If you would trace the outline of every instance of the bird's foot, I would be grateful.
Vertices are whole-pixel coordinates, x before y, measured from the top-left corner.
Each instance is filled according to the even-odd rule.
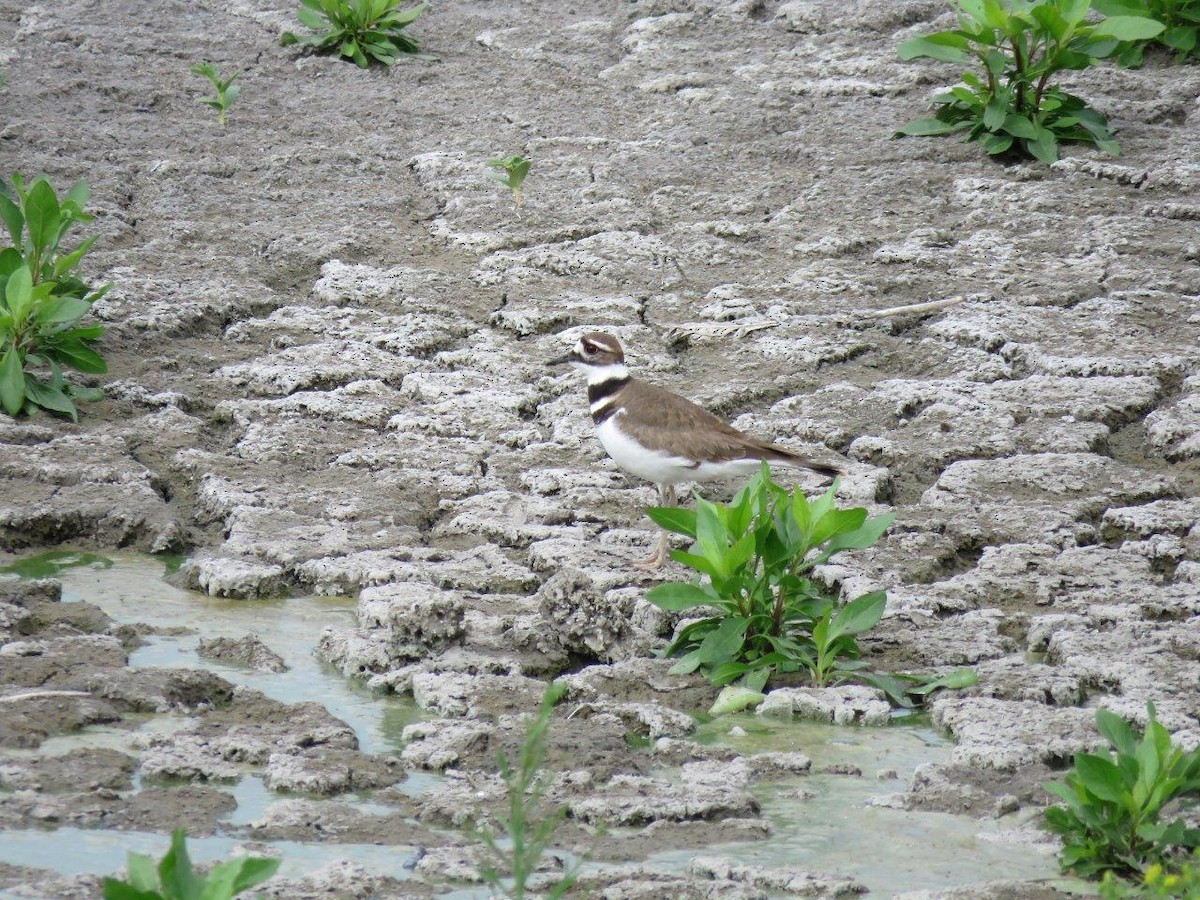
[[[656,545],[655,550],[650,556],[645,559],[632,562],[631,566],[635,569],[642,571],[654,571],[661,567],[667,559],[669,554],[668,540],[665,532],[660,538]]]

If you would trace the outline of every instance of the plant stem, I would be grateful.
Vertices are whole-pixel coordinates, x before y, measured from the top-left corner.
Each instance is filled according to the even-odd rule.
[[[1025,113],[1026,63],[1019,40],[1016,36],[1011,36],[1011,43],[1014,54],[1017,90],[1015,107],[1018,113]]]

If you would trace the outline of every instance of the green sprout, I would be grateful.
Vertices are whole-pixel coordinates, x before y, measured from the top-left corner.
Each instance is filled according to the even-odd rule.
[[[496,171],[488,174],[490,178],[507,187],[511,190],[514,198],[515,205],[519,207],[522,202],[522,184],[529,172],[531,165],[531,160],[521,155],[512,155],[507,157],[489,159],[487,165]]]
[[[471,830],[473,835],[482,842],[496,860],[509,874],[509,884],[506,889],[501,872],[495,868],[485,868],[481,874],[494,891],[502,892],[514,900],[527,900],[527,883],[534,874],[550,846],[554,831],[566,814],[565,805],[549,811],[542,810],[542,800],[550,782],[540,770],[544,761],[550,720],[554,707],[567,690],[565,684],[549,682],[536,715],[529,724],[518,755],[517,768],[513,767],[503,752],[498,754],[498,768],[507,790],[508,814],[498,817],[505,836],[499,837],[491,830],[474,825]],[[563,896],[577,881],[576,869],[570,869],[539,895],[554,900]]]
[[[218,110],[218,120],[221,127],[226,125],[226,112],[236,99],[240,90],[239,86],[232,83],[238,78],[240,73],[235,73],[226,79],[221,78],[215,66],[208,62],[201,62],[192,67],[192,72],[208,79],[216,92],[216,96],[209,98],[198,98],[197,102],[210,106]]]

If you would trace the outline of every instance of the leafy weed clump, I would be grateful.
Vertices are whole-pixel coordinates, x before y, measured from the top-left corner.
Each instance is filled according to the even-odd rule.
[[[519,155],[512,155],[507,157],[489,159],[487,165],[495,171],[489,174],[490,178],[509,188],[512,192],[515,205],[519,207],[522,202],[522,185],[531,168],[531,161],[526,157]]]
[[[690,551],[672,550],[672,558],[707,578],[707,582],[667,583],[651,588],[646,599],[665,610],[678,612],[706,607],[717,612],[684,626],[663,653],[682,657],[669,671],[681,675],[699,670],[718,686],[738,682],[740,705],[746,705],[775,673],[806,672],[816,687],[855,680],[881,688],[899,705],[912,705],[910,698],[944,686],[965,686],[975,679],[969,670],[935,680],[870,672],[858,657],[857,636],[877,626],[885,609],[886,593],[878,590],[842,604],[833,591],[813,576],[813,570],[843,551],[866,548],[874,544],[894,520],[894,513],[869,518],[865,508],[838,509],[834,504],[835,485],[812,503],[798,490],[788,491],[773,482],[766,464],[728,505],[697,498],[695,511],[677,507],[651,508],[647,514],[663,528],[694,539]]]
[[[131,852],[127,856],[127,881],[106,877],[103,882],[103,900],[230,900],[236,895],[270,878],[280,866],[280,859],[241,857],[219,864],[202,876],[194,871],[187,852],[185,832],[180,828],[172,833],[170,849],[156,866],[151,857]]]
[[[1059,858],[1062,869],[1087,878],[1110,872],[1116,876],[1143,879],[1156,871],[1158,876],[1182,853],[1200,848],[1200,829],[1190,827],[1182,816],[1162,821],[1165,808],[1173,801],[1200,794],[1200,748],[1187,753],[1173,745],[1168,731],[1157,721],[1154,704],[1147,704],[1148,724],[1140,738],[1121,717],[1102,709],[1096,712],[1096,726],[1112,749],[1102,754],[1078,753],[1064,783],[1048,781],[1043,787],[1065,805],[1048,807],[1045,812],[1046,827],[1063,838],[1064,846]]]
[[[11,179],[16,199],[0,194],[0,213],[12,244],[0,252],[0,405],[8,415],[30,414],[41,408],[77,419],[75,402],[101,399],[101,391],[68,384],[63,377],[63,366],[87,373],[107,372],[105,360],[90,346],[103,335],[101,325],[79,325],[95,301],[107,291],[107,285],[92,291],[74,271],[96,239],[89,237],[68,253],[61,248],[64,236],[74,223],[93,220],[83,211],[89,192],[82,180],[73,185],[60,200],[46,178],[40,175],[27,188],[19,174]]]
[[[240,74],[236,72],[227,78],[222,78],[215,66],[207,62],[201,62],[192,67],[192,73],[206,77],[212,85],[215,92],[215,97],[207,98],[198,98],[197,102],[210,106],[218,111],[218,121],[221,128],[226,125],[226,112],[236,99],[241,87],[233,83]]]
[[[959,19],[959,28],[913,38],[900,44],[899,55],[904,60],[927,58],[959,64],[977,63],[977,70],[963,72],[961,84],[934,98],[935,116],[910,122],[894,136],[926,136],[965,132],[965,141],[978,143],[991,155],[1009,154],[1030,157],[1048,163],[1057,160],[1061,142],[1087,142],[1113,155],[1120,152],[1109,131],[1106,118],[1083,100],[1054,84],[1055,75],[1065,70],[1082,70],[1115,53],[1125,42],[1151,38],[1163,31],[1163,24],[1142,16],[1118,15],[1095,22],[1086,20],[1092,0],[952,0]]]
[[[566,685],[549,682],[535,716],[528,726],[514,768],[502,751],[498,756],[498,768],[507,790],[508,814],[498,817],[505,834],[498,837],[492,830],[475,825],[471,831],[485,846],[501,868],[487,868],[482,871],[483,878],[494,892],[518,900],[526,900],[529,882],[549,849],[554,830],[566,815],[565,805],[546,813],[540,807],[549,782],[542,770],[551,715],[554,707],[566,691]],[[552,884],[539,889],[538,896],[555,900],[564,896],[577,880],[577,871],[570,869]]]
[[[299,44],[323,53],[334,53],[349,58],[362,68],[366,68],[374,61],[390,66],[395,64],[401,55],[419,55],[419,41],[405,30],[427,9],[427,3],[398,10],[400,0],[301,0],[301,6],[297,11],[298,20],[316,34],[297,34],[285,31],[280,39],[283,45]]]
[[[1095,0],[1094,7],[1106,16],[1142,16],[1162,23],[1166,28],[1155,38],[1130,42],[1120,49],[1115,58],[1119,64],[1130,67],[1138,67],[1143,63],[1145,48],[1153,42],[1175,51],[1177,62],[1184,62],[1190,57],[1200,59],[1200,0]]]

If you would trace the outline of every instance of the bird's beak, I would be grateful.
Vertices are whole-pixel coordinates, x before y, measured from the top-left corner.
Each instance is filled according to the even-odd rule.
[[[547,367],[551,367],[571,363],[576,361],[576,358],[573,352],[545,362]]]

